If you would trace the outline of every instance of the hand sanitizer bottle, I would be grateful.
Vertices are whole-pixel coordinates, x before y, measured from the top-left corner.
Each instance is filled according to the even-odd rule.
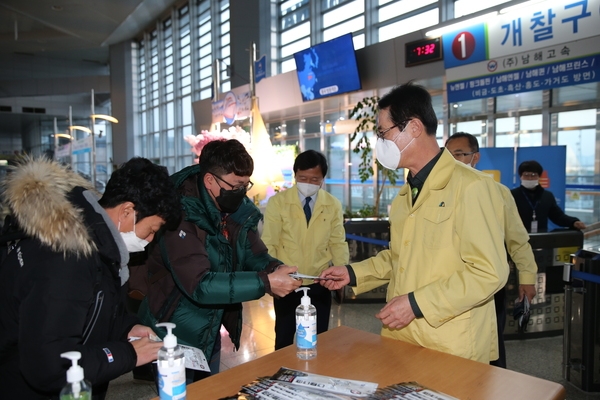
[[[186,398],[186,384],[185,361],[184,352],[177,344],[177,338],[171,333],[176,325],[172,323],[167,322],[156,324],[157,327],[166,327],[168,334],[164,337],[163,346],[158,353],[158,378],[159,394],[160,400],[180,400]]]
[[[72,365],[67,372],[67,384],[61,391],[59,396],[60,400],[92,400],[92,390],[89,381],[84,380],[84,371],[82,367],[78,365],[77,361],[81,358],[81,353],[76,351],[61,353],[61,358],[66,358],[72,360]]]
[[[297,291],[304,290],[304,295],[301,299],[301,303],[296,309],[296,335],[297,357],[304,360],[315,358],[317,354],[317,312],[315,307],[311,303],[310,298],[307,294],[307,291],[311,288],[305,287],[301,287],[295,290]]]

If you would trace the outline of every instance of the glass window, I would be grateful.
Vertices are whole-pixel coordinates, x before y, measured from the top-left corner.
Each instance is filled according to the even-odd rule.
[[[166,140],[167,138],[166,149],[166,155],[170,156],[174,156],[175,154],[175,146],[174,129],[173,131],[172,129],[167,131]]]
[[[282,46],[288,44],[297,40],[305,37],[310,36],[310,22],[307,22],[300,25],[291,29],[285,31],[281,33],[280,40]]]
[[[292,0],[283,2],[280,6],[280,10],[281,30],[285,30],[301,22],[309,19],[310,15],[308,4],[310,0]]]
[[[325,157],[327,158],[329,166],[328,179],[345,181],[346,161],[346,153],[348,149],[348,135],[330,135],[325,138],[326,142],[326,152]]]
[[[328,12],[323,15],[323,27],[327,28],[331,26],[364,13],[364,0],[354,0],[332,11]]]
[[[309,150],[314,150],[320,152],[321,152],[320,145],[320,141],[321,143],[320,137],[317,137],[313,138],[308,138],[304,140],[304,151]]]
[[[182,120],[182,125],[188,125],[192,123],[192,115],[193,109],[192,111],[191,96],[187,96],[182,98],[181,102]]]
[[[584,110],[565,112],[558,113],[558,127],[561,128],[575,127],[588,126],[596,127],[596,116],[597,112],[596,109],[587,109],[589,110]]]
[[[506,112],[531,109],[538,109],[542,108],[543,92],[541,91],[534,91],[532,92],[527,92],[514,94],[503,96],[498,96],[496,99],[496,112]]]
[[[456,103],[452,103],[449,105],[450,113],[450,117],[460,117],[486,114],[486,99],[477,99]]]
[[[364,29],[365,25],[364,20],[364,16],[360,16],[352,20],[347,21],[327,30],[324,31],[323,35],[324,41],[336,38],[347,33],[356,31]]]
[[[167,116],[166,121],[166,128],[168,128],[172,129],[175,125],[174,110],[174,106],[173,102],[170,102],[166,104],[166,112]]]
[[[591,101],[595,101],[600,97],[598,87],[598,83],[597,82],[570,86],[553,89],[553,95],[554,105],[568,105]]]
[[[459,132],[465,132],[471,134],[475,136],[479,136],[486,132],[487,132],[487,125],[485,121],[481,120],[474,120],[476,121],[471,121],[457,122],[456,124],[452,124],[452,129],[451,134]]]
[[[353,42],[355,50],[357,50],[365,47],[365,34],[359,34],[357,35],[353,35]]]
[[[333,7],[346,3],[351,0],[322,0],[321,2],[321,6],[323,10],[327,10]]]
[[[408,18],[384,26],[378,29],[379,41],[380,42],[400,36],[438,24],[439,20],[439,13],[438,8],[436,8]]]
[[[281,63],[281,73],[283,73],[295,70],[296,68],[295,60],[294,59],[290,59]]]
[[[465,15],[473,13],[510,1],[511,0],[488,0],[484,1],[478,0],[455,0],[454,5],[454,14],[455,18]]]
[[[306,49],[311,46],[310,45],[310,39],[311,38],[307,37],[305,38],[300,40],[282,48],[281,51],[281,57],[284,58],[290,56],[299,51],[301,51]]]
[[[529,147],[542,145],[542,115],[533,115],[531,116],[520,116],[519,121],[520,129],[517,130],[516,124],[517,120],[516,117],[497,118],[495,122],[496,130],[496,136],[495,147]]]
[[[541,114],[536,115],[522,116],[519,119],[519,127],[520,131],[535,131],[533,130],[542,131],[543,119]]]
[[[379,22],[387,21],[388,20],[402,15],[420,8],[427,5],[437,3],[437,0],[423,0],[419,1],[409,0],[399,0],[401,1],[396,1],[386,6],[379,8],[378,13]]]
[[[557,145],[566,145],[566,183],[572,185],[598,185],[598,180],[595,173],[595,164],[598,157],[596,153],[597,141],[597,128],[596,115],[599,110],[593,109],[558,113],[558,124]],[[567,214],[577,217],[587,224],[598,221],[597,191],[593,191],[577,188],[567,191],[565,201],[565,210]]]

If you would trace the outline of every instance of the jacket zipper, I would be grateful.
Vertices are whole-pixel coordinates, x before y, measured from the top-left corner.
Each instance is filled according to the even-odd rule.
[[[93,310],[92,316],[88,324],[85,328],[83,334],[83,344],[85,344],[89,338],[101,311],[103,303],[104,295],[103,291],[99,291],[96,296],[94,307],[94,312]]]

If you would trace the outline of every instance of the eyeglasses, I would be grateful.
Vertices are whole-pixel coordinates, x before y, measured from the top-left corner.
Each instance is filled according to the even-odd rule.
[[[451,154],[456,158],[454,159],[463,159],[469,156],[473,156],[473,155],[478,152],[456,152]]]
[[[224,180],[218,176],[213,174],[210,174],[218,180],[222,181],[223,182],[231,187],[232,192],[236,193],[246,192],[250,190],[253,186],[253,182],[249,181],[246,185],[238,186],[237,187]]]
[[[535,178],[539,177],[539,174],[534,172],[524,172],[521,176],[529,178]]]
[[[402,131],[410,121],[410,119],[408,120],[402,121],[402,122],[398,124],[394,124],[394,125],[384,130],[378,129],[376,132],[376,134],[377,138],[382,139],[384,139],[384,135],[392,129],[401,126],[404,128],[400,129]]]

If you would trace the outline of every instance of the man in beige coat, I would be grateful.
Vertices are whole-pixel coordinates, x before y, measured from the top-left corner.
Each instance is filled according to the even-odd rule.
[[[350,266],[333,266],[320,275],[337,280],[322,281],[322,285],[332,290],[351,284],[358,294],[388,282],[387,303],[376,316],[383,322],[382,335],[440,351],[485,363],[498,358],[498,343],[493,294],[506,284],[509,271],[504,247],[503,214],[503,200],[495,182],[488,176],[457,162],[447,150],[439,148],[435,135],[438,123],[429,94],[425,88],[408,83],[393,89],[379,101],[378,137],[375,156],[383,166],[390,169],[409,168],[407,182],[393,201],[390,214],[391,235],[390,249],[382,251],[376,256]]]
[[[293,187],[277,194],[269,200],[265,213],[263,233],[261,238],[267,247],[270,255],[280,260],[287,265],[297,266],[299,273],[316,277],[329,266],[349,263],[349,253],[343,223],[343,213],[340,201],[321,188],[328,169],[327,161],[322,154],[313,150],[308,150],[297,156],[293,167],[296,183]],[[296,328],[295,323],[295,312],[303,292],[289,294],[281,298],[274,298],[274,308],[276,316],[275,331],[275,350],[292,344]],[[331,292],[310,280],[305,279],[303,284],[309,286],[308,294],[312,303],[317,309],[317,333],[327,332],[331,305]]]
[[[529,236],[522,222],[514,199],[509,189],[500,183],[497,184],[502,194],[505,206],[505,219],[504,224],[506,249],[518,271],[519,285],[519,300],[522,301],[525,295],[531,303],[536,293],[535,284],[537,276],[537,267],[531,246],[529,242]],[[476,137],[468,133],[458,132],[448,138],[445,145],[457,161],[475,168],[480,159],[479,144]],[[503,287],[494,296],[497,320],[499,343],[499,358],[490,363],[506,369],[506,357],[503,336],[506,320],[506,291]]]

